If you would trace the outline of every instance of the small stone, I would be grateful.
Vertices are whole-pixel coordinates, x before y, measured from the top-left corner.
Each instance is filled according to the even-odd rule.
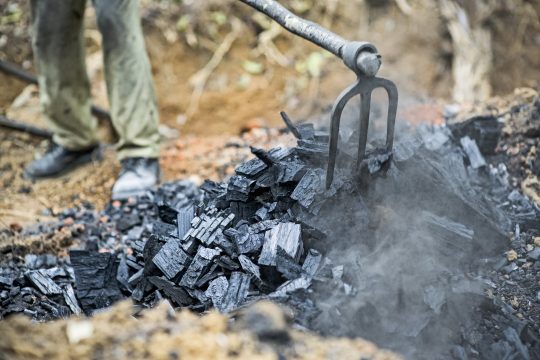
[[[515,250],[511,250],[507,252],[506,256],[508,261],[513,261],[517,259],[518,257],[518,255],[516,251]]]
[[[540,247],[540,237],[535,237],[533,242],[535,246]]]
[[[519,303],[518,299],[514,296],[510,302],[510,304],[511,304],[513,308],[517,309],[519,307]]]

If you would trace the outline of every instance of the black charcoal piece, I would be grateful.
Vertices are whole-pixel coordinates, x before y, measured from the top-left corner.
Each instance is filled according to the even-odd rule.
[[[222,249],[226,254],[230,256],[235,257],[238,255],[238,251],[236,247],[233,242],[229,241],[229,240],[223,233],[219,233],[215,238],[213,242],[214,244],[215,245]]]
[[[126,264],[131,268],[135,269],[137,271],[143,269],[143,266],[138,263],[139,262],[134,261],[131,259],[126,259]]]
[[[250,146],[250,149],[253,154],[262,161],[268,166],[273,166],[275,162],[275,161],[267,152],[262,149],[253,147],[254,146]]]
[[[134,252],[142,254],[143,252],[146,241],[144,240],[138,240],[131,242],[130,246],[134,251]]]
[[[224,276],[220,276],[210,282],[208,287],[204,294],[211,299],[213,306],[222,312],[223,307],[222,306],[224,297],[227,292],[229,284],[227,278]]]
[[[83,310],[88,313],[92,310],[109,306],[122,298],[122,296],[116,280],[116,276],[118,263],[115,255],[110,253],[100,253],[81,250],[74,250],[70,251],[71,264],[74,270],[77,288],[76,289],[77,297]]]
[[[422,215],[426,222],[431,235],[437,238],[435,250],[438,250],[442,255],[455,256],[455,254],[460,253],[465,254],[473,250],[473,243],[474,231],[468,228],[464,225],[453,221],[444,217],[443,218],[423,210]]]
[[[125,232],[133,227],[141,224],[141,219],[138,213],[130,213],[128,214],[123,214],[120,218],[120,219],[116,221],[116,226],[117,230],[121,232]]]
[[[5,287],[11,287],[14,279],[10,277],[0,276],[0,285],[3,285]]]
[[[239,166],[235,169],[236,174],[250,178],[256,177],[264,171],[268,167],[263,161],[258,158],[254,158],[244,163]]]
[[[233,272],[230,277],[229,281],[229,285],[226,293],[223,298],[221,310],[223,312],[229,312],[237,308],[242,305],[246,298],[248,293],[250,282],[250,277],[252,276],[239,272]]]
[[[234,214],[236,219],[248,219],[252,217],[258,209],[259,204],[255,202],[248,202],[230,201],[230,211]]]
[[[220,223],[225,219],[222,217],[216,217],[210,224],[206,230],[203,234],[199,235],[199,239],[200,239],[202,243],[208,246],[212,243],[210,240],[211,239],[213,240],[212,234],[217,230]]]
[[[129,277],[129,271],[127,263],[126,257],[123,253],[119,256],[119,260],[116,277],[118,283],[122,285],[124,289],[129,290],[130,288],[128,281]]]
[[[305,165],[301,162],[297,160],[291,160],[287,161],[283,161],[279,163],[279,170],[277,180],[279,183],[294,182],[301,180],[305,173]]]
[[[306,258],[302,266],[302,269],[307,276],[313,277],[316,273],[321,263],[322,257],[321,253],[314,249],[310,249],[307,254]]]
[[[298,131],[300,132],[301,138],[301,139],[314,141],[315,139],[315,132],[314,125],[311,123],[304,123],[298,125]]]
[[[361,163],[360,167],[360,171],[367,173],[371,175],[375,174],[381,170],[386,168],[392,155],[392,152],[385,149],[377,149],[367,154],[365,159]]]
[[[277,181],[279,170],[279,168],[274,166],[264,173],[259,176],[256,181],[256,190],[260,190],[261,188],[266,189],[272,187]],[[266,199],[270,201],[271,198]],[[266,196],[271,195],[270,193]]]
[[[186,234],[191,228],[191,223],[194,218],[194,206],[188,206],[183,208],[178,211],[177,219],[178,237],[179,239],[183,239]]]
[[[193,288],[200,278],[206,274],[212,264],[212,260],[219,255],[220,251],[214,249],[210,249],[200,246],[198,249],[196,254],[188,268],[182,277],[180,284],[181,285],[189,288]]]
[[[303,245],[301,239],[301,225],[289,222],[287,223],[280,223],[275,227],[265,233],[265,239],[259,259],[258,263],[261,265],[276,265],[277,246],[279,246],[297,262],[303,250]]]
[[[227,270],[236,270],[240,268],[240,265],[229,257],[224,255],[225,256],[220,256],[216,261],[217,264],[223,268]]]
[[[71,284],[67,284],[64,289],[63,292],[64,299],[66,303],[71,310],[73,314],[78,315],[82,313],[82,310],[79,305],[72,286]]]
[[[325,190],[323,189],[324,171],[321,169],[315,169],[313,170],[309,170],[302,178],[296,187],[291,195],[291,198],[298,201],[304,208],[309,208],[313,203],[317,194]]]
[[[199,225],[190,232],[188,232],[191,237],[198,239],[200,235],[204,233],[214,219],[207,214],[202,214],[200,217],[200,221]]]
[[[153,276],[148,278],[148,281],[161,291],[170,299],[180,306],[185,306],[193,304],[193,300],[189,294],[183,289],[172,282],[162,277]]]
[[[274,159],[280,161],[288,157],[292,154],[293,154],[293,149],[291,148],[285,148],[277,147],[272,149],[267,153]]]
[[[468,136],[475,140],[482,154],[489,155],[494,154],[502,131],[503,124],[499,122],[498,117],[491,115],[483,116],[476,116],[465,121],[452,124],[450,126],[452,133],[456,138],[461,138],[464,136]]]
[[[140,282],[140,281],[143,277],[144,269],[142,268],[136,272],[128,279],[128,283],[130,286],[134,286]]]
[[[176,225],[177,223],[177,219],[178,211],[171,206],[167,204],[163,203],[159,203],[157,206],[158,210],[158,214],[161,220],[166,223]]]
[[[284,111],[281,111],[280,114],[286,126],[289,130],[297,139],[301,139],[303,137],[297,127],[289,117]]]
[[[244,233],[240,233],[234,237],[235,244],[239,254],[246,254],[258,252],[261,248],[264,240],[264,234],[251,234],[246,232]]]
[[[280,286],[273,293],[269,294],[269,298],[279,298],[286,297],[290,294],[296,291],[300,290],[304,290],[308,289],[311,284],[311,279],[303,276],[296,279],[287,281]]]
[[[276,255],[276,268],[286,279],[291,280],[298,278],[302,275],[302,267],[297,263],[295,261],[288,253],[279,246],[278,245]]]
[[[167,223],[160,221],[155,221],[152,225],[152,233],[165,240],[171,237],[178,237],[178,233],[177,226]]]
[[[258,210],[256,211],[255,216],[256,217],[258,221],[268,220],[270,217],[270,216],[268,208],[269,207],[263,206]]]
[[[61,294],[62,290],[54,281],[41,270],[34,270],[28,271],[25,274],[29,281],[33,283],[40,291],[42,293],[46,295]]]
[[[473,140],[467,136],[463,136],[460,140],[461,145],[469,160],[470,164],[473,169],[477,169],[481,167],[486,166],[486,162],[479,149],[477,145],[475,140]]]
[[[231,177],[228,183],[227,192],[227,200],[232,201],[238,201],[245,202],[248,200],[251,189],[255,181],[242,176],[235,175]]]
[[[159,269],[153,264],[152,260],[157,254],[161,248],[164,244],[159,237],[153,234],[149,238],[146,243],[143,251],[144,265],[145,272],[143,273],[147,276],[154,275],[159,275]]]
[[[190,255],[194,255],[197,250],[199,243],[195,238],[191,237],[188,238],[181,241],[181,247],[184,251],[185,252]]]
[[[258,266],[251,261],[248,256],[243,255],[239,255],[238,259],[242,268],[243,269],[247,272],[253,275],[258,279],[259,279],[260,281],[261,277],[259,266]]]
[[[152,260],[155,265],[161,270],[167,279],[171,280],[177,276],[182,271],[189,266],[191,259],[180,247],[179,242],[175,239],[171,239],[164,245]]]
[[[248,229],[249,233],[253,233],[252,234],[264,232],[273,228],[277,225],[279,224],[279,220],[265,220],[254,224],[250,225]]]
[[[216,270],[219,265],[218,264],[214,262],[211,266],[208,272],[200,278],[197,282],[195,286],[196,288],[200,288],[204,286],[207,283],[217,277],[223,274],[223,273]]]

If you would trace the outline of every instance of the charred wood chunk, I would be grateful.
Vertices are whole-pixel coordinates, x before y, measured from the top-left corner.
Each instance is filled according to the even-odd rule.
[[[239,201],[246,202],[248,199],[251,191],[252,185],[256,182],[254,181],[242,176],[236,175],[231,177],[228,184],[227,191],[227,200],[232,201]]]
[[[123,233],[132,228],[136,226],[141,224],[141,217],[136,213],[130,213],[126,214],[123,214],[120,218],[116,223],[116,226],[117,230]]]
[[[261,280],[261,276],[259,266],[258,266],[251,261],[246,255],[240,255],[238,259],[242,268],[242,269],[256,277],[257,279]]]
[[[116,278],[119,284],[121,284],[123,288],[124,289],[129,291],[130,287],[128,282],[129,276],[129,270],[128,268],[126,256],[122,254],[118,257],[120,258],[117,270]]]
[[[302,269],[307,276],[312,277],[315,275],[318,270],[321,263],[322,258],[322,254],[316,250],[314,249],[310,249],[307,254],[306,258],[302,266]]]
[[[300,180],[304,176],[305,172],[305,165],[301,162],[297,160],[291,160],[289,161],[283,161],[279,163],[279,170],[278,174],[277,181],[281,183],[292,182],[296,182]]]
[[[263,206],[258,210],[256,211],[255,216],[258,221],[260,221],[269,220],[271,216],[269,212],[269,211],[268,207],[264,206]]]
[[[372,175],[382,170],[387,169],[390,160],[392,156],[392,152],[385,149],[377,149],[372,151],[367,154],[365,159],[362,160],[359,170],[361,174],[367,174]]]
[[[152,225],[152,233],[162,239],[167,239],[171,237],[177,238],[178,236],[178,230],[176,225],[171,224],[160,221],[155,221]]]
[[[116,276],[118,263],[115,254],[107,253],[99,253],[80,250],[71,250],[70,255],[71,264],[74,270],[77,288],[76,292],[82,308],[87,313],[94,309],[97,309],[109,306],[113,303],[122,298],[120,290],[117,283]]]
[[[223,300],[227,292],[229,286],[229,282],[225,276],[220,276],[210,282],[205,294],[209,298],[210,298],[214,307],[223,312]]]
[[[170,299],[180,306],[187,306],[193,304],[193,300],[189,294],[183,289],[172,282],[162,277],[153,276],[148,278],[148,281],[161,291]]]
[[[198,238],[202,241],[201,242],[207,246],[211,245],[213,238],[212,236],[214,232],[218,229],[219,225],[224,221],[224,217],[219,216],[219,217],[214,218],[213,220],[204,232],[204,233],[200,234]]]
[[[449,127],[455,137],[460,138],[467,136],[475,140],[482,154],[487,155],[494,154],[501,134],[503,125],[499,122],[497,117],[492,115],[485,116],[476,116],[463,122],[454,123],[450,123]]]
[[[264,220],[249,226],[248,230],[250,234],[254,234],[264,232],[273,228],[279,224],[279,220]]]
[[[261,174],[268,166],[262,160],[258,158],[254,158],[242,164],[235,169],[236,174],[250,178],[254,178]]]
[[[185,235],[191,228],[191,223],[194,218],[194,206],[188,206],[178,211],[177,218],[178,239],[183,239]]]
[[[435,250],[440,252],[441,254],[455,257],[458,254],[468,254],[472,251],[473,243],[474,231],[468,228],[464,225],[453,221],[444,217],[440,217],[431,213],[424,211],[422,215],[428,226],[428,229],[432,236],[437,238]]]
[[[0,276],[0,285],[4,286],[5,287],[10,288],[12,286],[14,279],[10,277],[2,276]]]
[[[217,271],[217,267],[219,266],[215,261],[211,266],[209,271],[198,280],[195,286],[196,288],[200,288],[210,281],[219,276],[223,274],[221,273],[223,272]]]
[[[174,208],[168,204],[164,203],[158,203],[157,207],[158,209],[158,215],[161,220],[166,223],[176,225],[177,221],[178,211]]]
[[[143,252],[144,264],[144,274],[147,276],[154,275],[158,275],[159,269],[153,264],[152,260],[157,254],[160,250],[164,243],[160,241],[158,236],[152,234],[147,241],[144,248]]]
[[[138,284],[143,278],[144,269],[142,268],[136,272],[128,279],[128,283],[130,286],[134,286]]]
[[[281,285],[278,289],[269,295],[270,298],[283,298],[299,290],[306,290],[310,287],[311,283],[311,279],[304,276],[298,278],[293,280],[290,280]]]
[[[317,194],[325,190],[323,188],[324,172],[322,169],[315,169],[307,172],[302,178],[296,187],[291,195],[291,198],[297,201],[305,208],[309,208],[313,203]]]
[[[82,310],[79,305],[72,286],[71,284],[66,284],[64,289],[63,292],[64,299],[66,303],[71,310],[73,314],[78,315],[82,313]]]
[[[207,194],[210,198],[214,198],[220,195],[226,191],[226,189],[222,184],[209,180],[205,180],[203,184],[200,186],[200,190],[201,190]]]
[[[315,157],[320,158],[324,158],[328,156],[328,143],[322,143],[317,141],[303,140],[298,140],[298,145],[295,149],[296,153],[305,157],[310,158]]]
[[[199,241],[192,237],[187,238],[181,241],[181,247],[184,251],[186,253],[190,255],[194,255],[199,245]]]
[[[276,162],[267,152],[262,149],[251,146],[250,149],[253,154],[262,161],[268,166],[273,166]]]
[[[277,180],[279,173],[279,169],[277,166],[273,166],[256,178],[256,187],[266,189],[264,188],[269,188],[275,184]]]
[[[200,246],[196,254],[188,268],[180,281],[180,285],[190,288],[194,288],[194,287],[201,277],[207,273],[210,268],[212,264],[212,260],[220,254],[220,250],[210,249]]]
[[[265,239],[258,263],[261,265],[276,265],[277,248],[280,247],[297,262],[303,251],[303,246],[301,238],[301,225],[289,222],[287,223],[281,223],[265,233]]]
[[[238,250],[233,242],[229,241],[229,240],[223,233],[219,233],[215,238],[213,243],[220,248],[228,255],[232,257],[237,257],[238,255]]]
[[[286,158],[293,154],[293,149],[289,148],[285,148],[277,147],[272,149],[271,149],[268,153],[272,158],[278,161],[284,160]]]
[[[296,262],[294,260],[288,253],[279,246],[278,245],[276,256],[276,268],[283,276],[289,280],[295,279],[301,276],[303,271],[301,266]]]
[[[160,250],[152,260],[155,265],[160,269],[167,279],[172,280],[182,271],[189,266],[191,259],[180,247],[179,241],[173,239],[168,241]]]
[[[229,312],[241,306],[247,297],[250,284],[250,280],[251,276],[240,272],[233,272],[229,280],[229,285],[226,293],[223,299],[222,306],[220,310],[224,312]]]
[[[472,139],[467,136],[465,136],[459,140],[462,148],[466,154],[469,160],[470,165],[473,169],[477,169],[481,167],[486,166],[486,162],[479,149],[477,145],[475,140]]]
[[[62,289],[45,273],[41,270],[32,270],[26,272],[25,275],[28,279],[41,293],[45,295],[62,294]]]
[[[284,111],[281,111],[280,114],[287,128],[297,139],[301,139],[302,137],[301,133],[300,132],[297,127],[289,117]]]
[[[129,254],[126,258],[126,265],[131,268],[137,271],[141,269],[143,269],[143,265],[141,265],[138,263],[136,258],[130,255]]]
[[[146,242],[145,240],[138,240],[131,242],[131,244],[130,245],[134,252],[137,253],[142,254],[145,246]]]
[[[313,141],[315,141],[315,132],[314,125],[311,123],[302,123],[304,124],[299,124],[297,128],[300,134],[300,138],[304,140]]]
[[[224,256],[219,257],[216,261],[216,263],[224,269],[231,271],[240,269],[240,265],[229,257],[224,255]]]
[[[248,202],[248,203],[236,201],[230,201],[230,211],[234,214],[236,219],[248,219],[252,217],[258,209],[259,204],[255,202]]]
[[[258,252],[261,248],[264,240],[264,234],[251,234],[247,232],[237,234],[234,238],[236,248],[240,254],[247,254],[254,253]]]

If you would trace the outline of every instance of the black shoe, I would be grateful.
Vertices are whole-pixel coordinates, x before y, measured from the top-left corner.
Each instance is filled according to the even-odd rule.
[[[132,158],[127,158],[121,161],[122,169],[118,178],[112,189],[112,200],[124,200],[130,197],[136,197],[145,194],[147,191],[155,188],[159,181],[160,171],[158,159],[152,158],[145,158],[136,157]]]
[[[25,177],[31,179],[36,179],[54,177],[62,175],[72,170],[81,165],[97,160],[101,160],[102,156],[100,147],[98,145],[84,150],[76,151],[69,150],[57,144],[53,143],[49,150],[39,159],[32,161],[26,168],[24,174]]]

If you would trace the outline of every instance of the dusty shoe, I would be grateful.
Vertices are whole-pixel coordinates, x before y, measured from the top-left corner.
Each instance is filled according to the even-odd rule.
[[[124,200],[130,197],[134,197],[142,195],[156,186],[159,181],[159,164],[157,159],[151,158],[143,158],[136,157],[132,158],[127,158],[121,161],[122,169],[118,178],[112,189],[112,200]]]
[[[87,149],[75,151],[67,149],[57,144],[53,143],[47,152],[40,158],[31,162],[25,169],[24,174],[25,178],[36,179],[60,176],[72,170],[78,166],[97,160],[101,160],[102,154],[100,147],[97,145]]]

